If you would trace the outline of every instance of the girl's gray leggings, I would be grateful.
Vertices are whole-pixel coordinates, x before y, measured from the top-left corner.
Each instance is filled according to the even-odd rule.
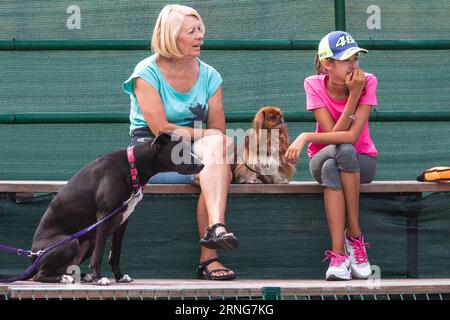
[[[364,154],[358,154],[352,144],[342,144],[338,145],[328,145],[315,154],[310,161],[310,172],[315,180],[325,187],[329,187],[336,190],[340,190],[342,187],[340,175],[341,171],[350,173],[355,172],[360,172],[360,179],[361,183],[369,183],[373,181],[376,173],[376,157],[371,156]]]

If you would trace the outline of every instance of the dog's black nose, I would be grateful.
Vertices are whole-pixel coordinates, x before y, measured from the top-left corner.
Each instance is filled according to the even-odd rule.
[[[202,164],[195,164],[191,166],[191,170],[194,171],[193,174],[197,174],[201,172],[204,167],[204,165]]]

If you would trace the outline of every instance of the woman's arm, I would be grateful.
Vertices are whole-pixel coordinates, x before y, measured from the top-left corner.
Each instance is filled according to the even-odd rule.
[[[304,148],[306,144],[311,142],[323,144],[341,144],[346,143],[355,144],[359,137],[364,127],[370,116],[371,106],[367,105],[360,105],[356,111],[355,115],[355,119],[350,127],[350,129],[346,131],[330,132],[323,132],[319,133],[311,132],[305,132],[300,134],[290,146],[285,154],[285,158],[288,162],[295,163],[299,160],[302,149]]]
[[[208,103],[209,108],[207,120],[207,129],[214,129],[218,130],[225,135],[226,125],[225,120],[225,116],[222,99],[222,86],[219,87],[214,94],[209,100]]]

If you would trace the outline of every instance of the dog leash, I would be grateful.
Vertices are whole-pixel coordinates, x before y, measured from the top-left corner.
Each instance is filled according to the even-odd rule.
[[[247,163],[244,163],[244,164],[247,168],[248,169],[253,172],[257,174],[257,178],[258,178],[264,182],[262,183],[270,183],[270,181],[268,181],[266,177],[259,172],[250,167]]]
[[[133,146],[127,148],[127,154],[130,170],[133,192],[129,199],[125,201],[122,205],[109,213],[103,218],[92,225],[85,228],[60,241],[45,249],[35,252],[34,251],[11,247],[0,244],[0,251],[29,257],[37,256],[36,260],[21,274],[7,278],[0,278],[0,283],[8,283],[18,281],[27,278],[34,270],[41,259],[47,254],[53,250],[75,239],[77,239],[96,228],[98,226],[126,208],[128,204],[132,199],[141,195],[142,191],[141,185],[139,184],[138,173],[135,162]]]

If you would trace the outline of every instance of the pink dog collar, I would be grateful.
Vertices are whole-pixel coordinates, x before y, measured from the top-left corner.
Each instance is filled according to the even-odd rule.
[[[135,161],[134,152],[134,146],[131,146],[127,148],[127,154],[128,160],[130,167],[130,172],[132,187],[133,191],[136,192],[141,188],[138,177],[138,172]]]

